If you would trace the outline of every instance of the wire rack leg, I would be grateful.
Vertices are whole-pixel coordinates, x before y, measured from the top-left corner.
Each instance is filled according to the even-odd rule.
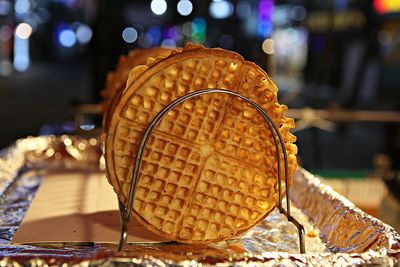
[[[295,225],[298,231],[299,239],[299,247],[300,253],[305,253],[305,231],[303,226],[297,219],[292,216],[289,216],[289,215],[286,210],[285,211],[282,207],[281,212],[281,213],[285,215],[290,222]]]
[[[127,241],[127,228],[128,220],[126,211],[124,206],[121,201],[118,201],[119,207],[120,216],[121,224],[120,240],[118,248],[118,251],[121,252],[125,249],[125,245]]]

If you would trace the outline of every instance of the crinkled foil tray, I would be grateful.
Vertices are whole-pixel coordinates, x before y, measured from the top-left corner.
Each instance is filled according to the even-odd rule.
[[[56,243],[28,245],[13,244],[11,241],[41,181],[40,171],[71,169],[77,171],[100,170],[104,167],[100,144],[97,138],[85,138],[74,136],[52,136],[30,137],[16,141],[13,145],[0,151],[0,266],[89,266],[154,265],[159,266],[172,265],[176,266],[207,265],[240,266],[244,265],[287,266],[400,266],[400,236],[394,229],[375,218],[366,214],[305,170],[300,168],[294,176],[291,191],[292,202],[309,220],[328,249],[327,252],[301,254],[296,252],[276,252],[269,242],[264,242],[266,228],[258,225],[251,236],[247,235],[236,240],[210,245],[187,245],[174,243],[154,244],[129,244],[124,253],[117,253],[115,244],[89,243]],[[39,175],[23,175],[33,170],[39,170]]]

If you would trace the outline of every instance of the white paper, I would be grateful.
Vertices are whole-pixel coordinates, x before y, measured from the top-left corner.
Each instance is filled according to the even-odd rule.
[[[62,173],[54,173],[45,175],[42,183],[31,205],[16,234],[13,239],[13,243],[63,242],[107,242],[118,243],[120,236],[120,223],[117,198],[111,186],[107,181],[104,173],[100,172],[66,172]],[[161,242],[166,240],[149,231],[132,218],[128,228],[128,242]]]

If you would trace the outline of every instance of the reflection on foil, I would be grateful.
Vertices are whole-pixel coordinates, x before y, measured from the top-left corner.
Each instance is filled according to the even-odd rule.
[[[285,216],[280,213],[278,209],[275,209],[272,213],[267,216],[264,221],[251,229],[241,238],[245,250],[252,253],[260,253],[268,251],[276,251],[283,252],[298,253],[299,249],[299,240],[297,228],[293,224],[289,222]],[[300,210],[293,206],[291,208],[292,216],[298,219],[299,221],[304,227],[306,235],[305,234],[306,252],[309,253],[318,253],[329,252],[328,247],[322,241],[319,236],[319,231],[312,226],[308,219]]]
[[[42,180],[42,176],[37,175],[36,171],[16,178],[15,180],[0,197],[0,244],[6,244],[10,242],[16,231],[26,212],[29,207],[32,200]]]
[[[100,142],[95,138],[91,138],[87,139],[78,137],[65,135],[59,136],[50,135],[39,137],[30,137],[18,140],[11,146],[0,151],[0,244],[9,243],[31,202],[42,179],[38,172],[33,170],[72,169],[97,170],[100,166],[99,164],[101,155]]]
[[[365,214],[348,201],[333,191],[300,167],[293,178],[292,191],[292,200],[296,207],[292,207],[292,213],[306,228],[306,254],[298,254],[298,242],[297,231],[291,223],[276,210],[261,223],[239,238],[210,245],[193,245],[173,243],[155,244],[129,244],[124,253],[117,253],[115,244],[85,243],[58,243],[29,245],[19,245],[10,243],[41,181],[41,171],[58,171],[67,169],[82,170],[98,170],[104,168],[104,161],[101,157],[100,145],[97,138],[86,139],[73,136],[59,136],[31,137],[17,141],[15,145],[0,151],[0,257],[7,257],[0,260],[0,266],[58,266],[116,266],[136,264],[142,266],[155,266],[176,265],[191,266],[200,263],[204,265],[237,266],[259,265],[268,266],[334,266],[365,265],[394,266],[400,262],[400,237],[394,230],[377,219]]]
[[[361,253],[374,250],[398,258],[400,257],[400,237],[391,226],[385,224],[379,220],[363,212],[348,200],[336,192],[330,187],[325,185],[318,179],[303,169],[299,169],[293,177],[293,189],[294,194],[291,195],[293,202],[310,220],[321,232],[321,238],[333,252],[354,253]]]
[[[51,169],[55,168],[72,169],[81,169],[83,168],[87,170],[99,169],[99,162],[101,155],[100,143],[97,138],[91,138],[87,139],[73,136],[65,135],[58,136],[50,135],[49,136],[35,137],[31,137],[16,141],[17,145],[20,149],[25,151],[25,155],[26,165],[32,168],[42,168]]]
[[[14,145],[0,151],[0,195],[2,195],[11,182],[15,179],[18,173],[23,166],[25,162],[24,149],[16,145]]]

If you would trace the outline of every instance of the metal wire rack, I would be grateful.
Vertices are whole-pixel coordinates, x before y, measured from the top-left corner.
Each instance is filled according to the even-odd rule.
[[[137,152],[131,179],[131,183],[127,207],[119,200],[119,207],[121,223],[121,227],[120,240],[118,248],[119,251],[123,251],[127,242],[127,227],[132,214],[132,211],[141,164],[145,147],[154,129],[160,122],[163,117],[170,111],[182,103],[192,98],[203,95],[210,94],[225,94],[237,97],[245,101],[258,111],[258,112],[263,118],[272,134],[277,158],[278,188],[278,192],[279,202],[278,206],[280,213],[286,216],[288,221],[294,224],[298,230],[299,238],[299,243],[300,253],[305,253],[304,227],[300,222],[291,215],[290,206],[290,193],[288,171],[288,160],[283,138],[282,137],[277,126],[263,108],[250,99],[240,94],[228,90],[218,89],[207,89],[203,90],[199,90],[185,95],[175,100],[163,108],[153,119],[148,125],[143,134],[140,141]],[[282,201],[283,197],[282,188],[281,157],[280,148],[282,151],[284,162],[285,188],[287,201],[286,210],[283,207]]]

